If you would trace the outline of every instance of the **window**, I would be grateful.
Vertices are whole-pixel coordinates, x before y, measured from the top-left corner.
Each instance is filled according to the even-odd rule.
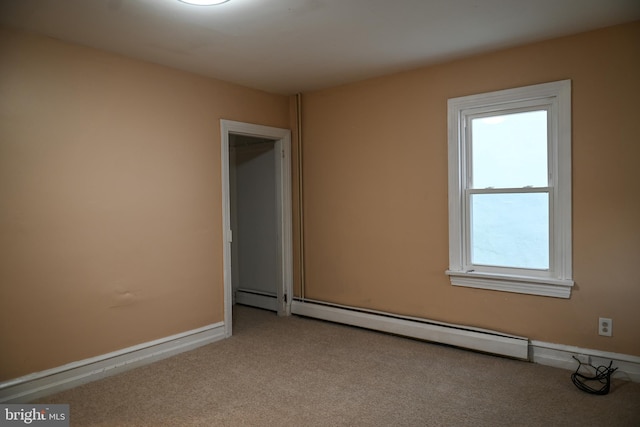
[[[447,272],[453,285],[557,297],[569,298],[572,285],[571,248],[571,81],[556,82],[450,99],[448,103],[449,137],[449,212],[450,266]]]

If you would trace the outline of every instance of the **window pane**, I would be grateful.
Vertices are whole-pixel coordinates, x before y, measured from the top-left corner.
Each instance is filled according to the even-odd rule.
[[[472,188],[520,188],[528,186],[539,187],[544,187],[548,186],[547,167],[547,110],[539,110],[520,113],[477,118],[472,120]]]
[[[549,269],[549,198],[548,193],[508,193],[506,194],[472,194],[471,199],[471,264],[504,267],[540,269]]]

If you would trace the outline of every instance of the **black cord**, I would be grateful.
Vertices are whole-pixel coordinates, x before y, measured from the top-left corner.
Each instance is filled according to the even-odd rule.
[[[598,395],[605,395],[609,393],[610,389],[610,377],[618,368],[611,368],[612,362],[610,362],[608,367],[604,366],[600,366],[596,367],[590,364],[583,363],[574,356],[572,356],[579,364],[576,370],[571,376],[572,381],[576,387],[585,392]],[[583,365],[589,366],[595,370],[595,376],[587,376],[578,372]],[[601,385],[600,388],[594,388],[586,383],[590,382]]]

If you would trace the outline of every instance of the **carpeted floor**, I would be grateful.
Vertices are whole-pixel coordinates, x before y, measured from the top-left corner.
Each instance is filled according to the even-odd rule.
[[[593,396],[580,391],[571,383],[569,371],[452,348],[300,317],[279,318],[271,312],[236,305],[234,309],[234,334],[231,338],[162,361],[41,399],[38,403],[70,403],[71,426],[636,426],[640,426],[640,384],[619,380],[614,381],[611,393],[605,396]]]

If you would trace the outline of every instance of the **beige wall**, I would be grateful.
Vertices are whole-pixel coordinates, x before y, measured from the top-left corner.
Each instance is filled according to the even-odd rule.
[[[303,100],[306,297],[372,309],[494,329],[545,341],[640,355],[640,281],[634,271],[640,257],[640,180],[636,163],[640,153],[636,128],[639,109],[633,102],[640,92],[640,22],[481,56],[309,94]],[[5,30],[0,35],[0,381],[35,372],[217,322],[223,319],[219,118],[224,118],[287,128],[295,122],[295,99],[276,96],[82,47]],[[570,300],[452,287],[443,272],[448,266],[446,107],[447,98],[567,78],[573,79],[574,291]],[[614,338],[596,336],[597,316],[614,318]],[[296,293],[300,295],[297,244],[295,240]],[[297,229],[297,185],[294,181],[294,225]]]
[[[223,320],[220,148],[219,118],[289,128],[289,99],[94,50],[21,33],[1,31],[0,44],[0,381],[6,380],[218,322]]]
[[[640,142],[638,134],[640,83],[640,22],[493,53],[304,95],[303,109],[306,298],[498,330],[548,342],[640,355],[640,280],[637,267],[640,260]],[[573,79],[573,262],[576,285],[569,300],[451,286],[444,273],[448,265],[447,168],[447,98],[557,80]],[[598,316],[613,318],[613,338],[597,336]]]

